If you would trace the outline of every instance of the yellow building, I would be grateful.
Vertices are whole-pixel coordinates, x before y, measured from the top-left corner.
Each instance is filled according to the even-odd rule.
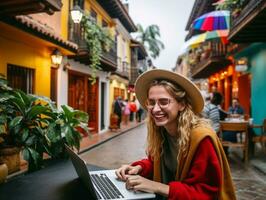
[[[125,64],[130,64],[130,54],[129,43],[130,39],[129,32],[136,31],[136,28],[127,11],[123,4],[119,1],[115,0],[106,1],[102,0],[86,0],[80,2],[79,6],[86,14],[90,16],[90,20],[97,24],[102,28],[109,31],[113,40],[110,51],[103,51],[101,56],[100,63],[101,70],[95,71],[96,81],[92,86],[89,80],[93,72],[90,67],[90,52],[89,52],[83,37],[81,24],[70,27],[70,40],[75,42],[79,45],[78,52],[75,56],[71,57],[68,61],[70,65],[67,73],[68,81],[68,96],[61,95],[60,101],[63,102],[64,99],[68,99],[68,104],[75,108],[88,112],[90,117],[89,126],[93,128],[95,132],[100,133],[107,130],[109,126],[109,118],[111,110],[111,105],[116,94],[117,89],[125,95],[127,90],[128,80],[128,76],[127,74],[126,79],[116,72],[120,72],[122,68],[122,60],[119,65],[117,57],[123,57]],[[118,31],[118,24],[123,28],[127,35],[122,35],[120,31]],[[126,42],[123,43],[124,47],[121,47],[121,41],[126,38]],[[59,81],[65,83],[67,79]],[[75,38],[79,38],[80,39],[76,42]],[[61,74],[64,76],[65,72]]]
[[[117,52],[117,70],[111,73],[110,80],[110,106],[112,112],[112,105],[116,98],[120,96],[123,100],[129,99],[130,101],[129,88],[130,77],[131,67],[131,48],[130,46],[132,37],[131,39],[130,33],[133,32],[137,31],[137,29],[132,20],[128,14],[128,9],[127,5],[123,5],[123,9],[121,10],[125,13],[123,13],[127,20],[130,25],[129,27],[127,24],[122,20],[124,19],[117,19],[119,18],[114,19],[116,26],[116,30]]]
[[[37,3],[33,0],[30,5],[17,5],[9,4],[9,11],[6,6],[8,3],[2,4],[0,1],[0,72],[6,76],[9,82],[10,86],[20,89],[26,92],[49,97],[53,100],[57,102],[57,105],[67,104],[76,109],[83,110],[89,114],[89,126],[93,128],[96,132],[102,132],[108,130],[111,105],[117,93],[127,99],[128,81],[130,77],[128,75],[131,63],[130,46],[130,37],[129,33],[137,30],[124,5],[119,0],[85,0],[81,1],[65,0],[44,0]],[[84,40],[84,35],[81,24],[74,24],[70,16],[70,11],[74,6],[74,2],[101,27],[108,30],[114,40],[110,51],[101,53],[100,64],[101,69],[94,72],[89,66],[91,55]],[[63,60],[61,64],[57,65],[52,64],[51,57],[55,50],[63,55]],[[92,86],[90,79],[95,72],[96,81]],[[11,15],[11,17],[6,17],[6,14]],[[27,9],[32,6],[31,11]]]
[[[59,1],[48,1],[45,3],[40,3],[34,6],[34,1],[30,5],[17,5],[11,4],[4,8],[5,13],[2,13],[1,4],[0,5],[1,12],[0,31],[0,73],[4,74],[8,80],[10,86],[17,88],[29,93],[51,97],[51,91],[53,94],[53,89],[52,85],[56,86],[56,82],[51,78],[56,71],[52,68],[51,57],[52,52],[56,49],[58,49],[65,55],[74,55],[77,49],[77,45],[66,40],[66,34],[64,37],[61,33],[61,13],[60,11],[63,4]],[[31,5],[32,9],[28,9]],[[39,9],[43,7],[43,11]]]

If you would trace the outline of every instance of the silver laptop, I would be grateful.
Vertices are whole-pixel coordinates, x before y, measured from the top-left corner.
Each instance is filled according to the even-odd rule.
[[[118,180],[115,174],[115,170],[111,170],[91,171],[89,172],[85,161],[80,158],[76,153],[67,146],[66,147],[67,152],[70,156],[72,163],[79,177],[83,183],[88,188],[90,193],[94,199],[104,199],[102,200],[109,199],[113,200],[130,199],[148,199],[155,198],[155,194],[151,193],[139,192],[135,192],[131,190],[127,190],[123,181]]]

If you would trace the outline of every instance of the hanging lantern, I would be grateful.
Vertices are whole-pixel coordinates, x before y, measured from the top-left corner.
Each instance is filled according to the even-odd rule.
[[[71,11],[71,17],[74,23],[80,23],[83,16],[83,13],[81,9],[78,5],[75,5]]]

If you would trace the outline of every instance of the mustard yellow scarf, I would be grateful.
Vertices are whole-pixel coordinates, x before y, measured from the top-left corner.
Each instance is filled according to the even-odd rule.
[[[193,129],[191,133],[190,140],[190,144],[188,154],[185,159],[181,154],[179,161],[178,162],[178,163],[176,175],[176,181],[180,181],[184,180],[187,176],[191,165],[191,162],[193,158],[198,146],[202,140],[208,136],[210,137],[214,146],[220,162],[221,163],[222,181],[221,187],[218,198],[220,200],[236,200],[235,192],[231,176],[229,165],[225,154],[223,150],[223,148],[215,132],[207,128],[200,127],[196,127],[198,128]],[[153,180],[159,182],[161,182],[160,166],[160,157],[156,158],[154,158],[154,173]]]

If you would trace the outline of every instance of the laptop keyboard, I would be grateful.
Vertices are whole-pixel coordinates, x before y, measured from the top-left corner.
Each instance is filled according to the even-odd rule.
[[[106,175],[107,174],[90,174],[92,181],[96,187],[103,197],[103,199],[117,199],[124,198],[124,197],[120,192],[118,189]],[[102,199],[98,193],[97,194],[97,190],[96,192],[98,199]]]

